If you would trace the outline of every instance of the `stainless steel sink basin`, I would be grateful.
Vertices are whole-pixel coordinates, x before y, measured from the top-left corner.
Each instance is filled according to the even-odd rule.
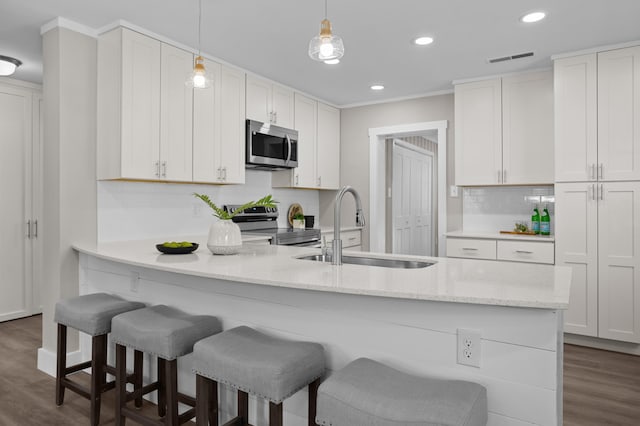
[[[343,255],[342,260],[343,264],[352,264],[390,268],[409,269],[424,268],[432,265],[435,263],[413,260],[391,259],[364,257],[347,256]],[[323,262],[330,263],[332,262],[332,255],[323,255],[319,254],[317,255],[310,255],[297,257],[297,259]]]

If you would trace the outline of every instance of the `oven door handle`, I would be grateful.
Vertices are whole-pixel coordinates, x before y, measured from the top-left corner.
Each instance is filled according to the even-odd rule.
[[[291,158],[292,143],[288,134],[285,135],[285,136],[287,143],[287,158],[285,162],[285,165],[288,165]]]

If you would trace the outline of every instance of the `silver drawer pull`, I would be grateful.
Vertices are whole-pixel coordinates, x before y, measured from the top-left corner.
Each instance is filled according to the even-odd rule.
[[[354,241],[358,238],[356,237],[351,237],[347,239],[350,241]]]
[[[478,249],[479,248],[463,247],[462,250],[469,251],[477,251]]]
[[[532,251],[522,250],[517,250],[514,252],[524,254],[530,254],[534,253]]]

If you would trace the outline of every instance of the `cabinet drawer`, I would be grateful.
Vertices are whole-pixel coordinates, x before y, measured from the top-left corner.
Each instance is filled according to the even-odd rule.
[[[352,230],[348,231],[340,231],[340,238],[342,241],[342,248],[349,248],[357,246],[361,246],[361,230]],[[333,232],[323,232],[321,236],[325,237],[326,243],[330,246],[334,236]]]
[[[536,242],[514,241],[498,241],[497,246],[497,260],[503,260],[524,262],[539,263],[554,264],[554,243],[550,242]]]
[[[496,259],[496,240],[471,239],[455,238],[447,238],[447,256],[450,257],[472,258],[494,260]]]

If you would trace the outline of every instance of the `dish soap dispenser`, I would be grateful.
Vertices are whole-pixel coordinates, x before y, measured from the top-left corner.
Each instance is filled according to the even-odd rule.
[[[531,218],[532,225],[532,229],[535,234],[540,234],[540,215],[537,204],[534,209],[534,213]]]
[[[540,234],[543,235],[550,235],[550,218],[548,210],[546,206],[544,207],[540,220]]]

